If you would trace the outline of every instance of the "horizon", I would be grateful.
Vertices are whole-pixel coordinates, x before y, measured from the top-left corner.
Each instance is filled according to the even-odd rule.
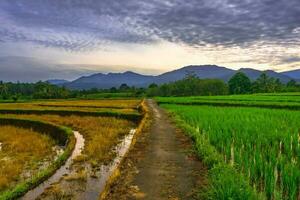
[[[236,69],[235,69],[228,67],[216,65],[209,64],[205,64],[203,65],[193,65],[183,66],[179,68],[169,71],[167,71],[155,74],[149,74],[141,72],[137,72],[133,70],[119,71],[115,71],[99,72],[95,71],[87,73],[88,72],[81,72],[84,73],[80,75],[80,74],[76,77],[72,79],[54,78],[47,79],[43,80],[27,81],[21,81],[17,80],[11,81],[0,80],[0,81],[7,82],[18,83],[16,82],[25,83],[35,83],[40,81],[44,82],[51,81],[63,81],[72,82],[77,80],[77,79],[89,77],[95,75],[101,74],[105,75],[114,74],[119,74],[132,73],[144,76],[150,76],[155,77],[171,72],[189,67],[211,67],[211,66],[233,70],[237,72],[243,69],[248,69],[258,71],[262,73],[265,72],[272,71],[283,75],[285,74],[282,73],[296,71],[300,70],[300,69],[291,70],[279,72],[277,72],[274,70],[268,69],[264,70],[260,70],[252,68],[247,67],[243,67]],[[284,76],[286,76],[292,79],[299,81],[298,77],[296,79],[291,76],[287,75]]]
[[[182,2],[178,0],[154,1],[138,1],[128,0],[120,2],[112,2],[107,0],[97,1],[93,0],[81,2],[75,0],[67,1],[39,1],[29,0],[25,2],[8,0],[2,0],[0,4],[0,18],[2,22],[0,26],[0,79],[7,78],[14,80],[19,79],[25,81],[36,80],[39,76],[41,80],[56,79],[72,80],[78,77],[99,72],[103,73],[132,71],[142,74],[155,75],[174,70],[191,65],[217,65],[236,70],[240,68],[250,68],[258,70],[272,70],[278,72],[300,69],[300,27],[299,14],[300,2],[296,0],[287,1],[263,1],[257,0],[241,2],[230,0],[219,0],[212,2],[208,0]]]

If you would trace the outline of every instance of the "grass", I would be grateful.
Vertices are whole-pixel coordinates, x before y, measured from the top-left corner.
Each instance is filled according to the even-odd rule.
[[[250,190],[245,183],[250,184],[253,189],[261,193],[261,198],[272,199],[297,199],[299,194],[300,176],[300,165],[299,161],[300,151],[300,137],[299,133],[300,123],[300,112],[282,110],[255,108],[196,106],[162,104],[162,106],[173,113],[177,115],[177,121],[190,135],[194,140],[199,154],[210,168],[211,186],[207,194],[209,199],[252,199]],[[243,195],[248,194],[247,197]]]

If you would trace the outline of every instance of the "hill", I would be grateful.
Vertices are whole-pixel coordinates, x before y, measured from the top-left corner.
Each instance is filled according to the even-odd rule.
[[[283,72],[280,74],[283,74],[290,77],[294,79],[300,80],[300,69],[296,69],[298,70],[295,70]]]
[[[261,71],[248,68],[242,68],[239,70],[234,70],[219,66],[215,65],[191,65],[156,76],[143,75],[129,71],[122,73],[109,73],[107,74],[99,73],[88,76],[84,76],[77,79],[71,82],[64,84],[67,87],[73,89],[105,88],[118,87],[122,84],[125,83],[130,86],[141,87],[146,87],[152,83],[160,84],[167,83],[182,79],[188,74],[192,73],[202,79],[219,79],[227,81],[238,71],[242,71],[252,80],[257,79],[261,73],[265,72],[268,76],[280,79],[283,83],[285,83],[292,79],[292,78],[284,74],[278,73],[274,71],[270,70],[265,71]]]
[[[68,80],[60,79],[52,79],[45,81],[47,82],[54,85],[61,85],[65,84],[69,82]]]

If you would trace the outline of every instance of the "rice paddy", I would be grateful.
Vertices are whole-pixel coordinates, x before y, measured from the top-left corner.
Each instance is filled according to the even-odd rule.
[[[141,101],[139,100],[73,100],[71,101],[45,101],[22,103],[10,103],[0,104],[0,110],[6,110],[5,113],[0,114],[1,117],[25,120],[39,121],[59,126],[63,126],[79,132],[84,138],[84,147],[81,154],[74,159],[70,173],[63,177],[56,183],[56,187],[50,188],[41,195],[43,199],[54,198],[57,194],[57,188],[63,188],[61,192],[73,198],[79,198],[85,191],[80,190],[75,192],[72,188],[78,185],[87,184],[83,187],[88,191],[91,180],[99,178],[99,172],[104,165],[108,165],[113,160],[117,152],[113,149],[125,136],[138,126],[139,121],[142,117],[139,111],[138,107]],[[45,159],[50,156],[54,157],[56,152],[50,153],[54,149],[50,147],[56,144],[54,141],[46,141],[40,145],[44,144],[46,146],[38,146],[32,145],[33,150],[28,149],[29,153],[20,156],[25,159],[19,159],[19,157],[7,151],[2,150],[8,148],[2,144],[2,138],[6,137],[7,127],[0,127],[1,156],[5,158],[10,155],[19,160],[20,163],[27,161],[23,165],[32,165],[37,162],[40,158]],[[22,136],[15,131],[11,131],[11,138],[18,138],[22,141],[27,142],[27,147],[30,143]],[[28,133],[33,130],[28,130],[23,134],[38,136],[45,140],[45,136],[40,132]],[[28,173],[28,169],[24,167],[23,171],[16,165],[19,174]],[[1,169],[4,173],[5,170],[10,171],[9,167],[5,165],[1,165]],[[10,181],[18,183],[21,181],[12,176]],[[3,191],[0,190],[0,200],[2,192],[9,187],[3,184]],[[42,151],[35,150],[42,147],[46,150]],[[31,138],[30,141],[40,141],[35,138]],[[20,129],[17,127],[11,126],[10,129]],[[1,176],[0,183],[1,185],[1,180],[5,178]],[[24,144],[22,148],[27,148]],[[112,113],[112,115],[107,114]]]
[[[50,137],[44,134],[39,133],[31,130],[12,126],[4,125],[6,126],[0,126],[0,144],[1,142],[0,157],[1,164],[0,167],[0,192],[13,187],[13,186],[31,176],[37,169],[41,168],[43,164],[49,164],[50,161],[53,160],[56,153],[54,149],[55,145],[54,140]]]
[[[72,101],[53,101],[47,102],[43,101],[39,102],[23,103],[6,103],[0,104],[0,110],[31,110],[50,111],[54,110],[59,111],[73,111],[100,112],[107,112],[130,113],[137,113],[137,108],[139,104],[140,100],[84,100],[78,101],[74,100]]]
[[[160,105],[171,113],[177,123],[193,140],[197,153],[209,169],[209,184],[204,190],[200,191],[200,197],[206,199],[238,199],[295,200],[300,198],[300,97],[298,93],[293,94],[267,95],[247,95],[204,97],[172,97],[156,98]],[[70,168],[70,173],[62,177],[54,184],[43,192],[39,199],[54,199],[91,198],[96,196],[89,196],[96,190],[92,183],[100,183],[99,178],[104,175],[100,171],[108,167],[117,155],[115,149],[123,138],[144,122],[140,108],[140,100],[81,100],[63,101],[43,101],[24,103],[10,103],[0,104],[0,117],[26,120],[39,121],[59,127],[63,126],[79,132],[84,137],[84,147],[80,155],[75,158]],[[54,138],[50,137],[41,130],[26,128],[13,125],[0,125],[0,158],[1,162],[0,171],[0,194],[20,183],[33,173],[37,173],[44,165],[48,165],[56,159],[58,143]]]
[[[299,199],[300,195],[300,111],[281,109],[260,108],[264,106],[260,102],[268,102],[267,105],[279,105],[286,102],[297,104],[300,100],[299,96],[285,96],[245,95],[247,96],[215,97],[165,98],[159,98],[161,106],[173,113],[178,124],[193,138],[198,153],[211,168],[211,186],[206,193],[206,198],[211,199],[293,199]],[[253,107],[249,108],[245,107],[234,106],[200,105],[194,102],[205,102],[209,99],[220,102],[231,102],[232,104],[244,102],[249,102],[259,104],[258,108]],[[179,104],[183,102],[189,105]],[[249,189],[247,185],[252,186]]]
[[[28,119],[39,120],[69,127],[80,132],[84,136],[86,143],[83,153],[85,154],[85,159],[93,163],[105,161],[109,161],[111,158],[111,148],[118,143],[118,139],[122,138],[124,135],[128,134],[131,129],[137,126],[136,123],[129,120],[110,117],[103,117],[81,116],[72,115],[70,116],[48,115],[31,115],[19,114],[21,115],[6,114],[7,117],[16,117],[22,119]]]
[[[239,95],[217,96],[205,96],[183,97],[163,97],[157,98],[158,103],[165,103],[187,105],[204,105],[217,106],[252,107],[262,107],[284,109],[296,110],[300,110],[300,93],[284,93],[280,95],[278,94],[271,95],[269,94],[244,95]]]

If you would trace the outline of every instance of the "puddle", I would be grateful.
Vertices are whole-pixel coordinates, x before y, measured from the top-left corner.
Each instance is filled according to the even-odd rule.
[[[85,141],[83,137],[79,132],[75,131],[73,131],[76,141],[75,147],[71,155],[67,160],[65,164],[58,169],[49,179],[45,181],[37,187],[32,190],[31,190],[24,195],[21,199],[24,200],[30,200],[35,199],[44,192],[44,190],[52,185],[53,183],[58,182],[61,177],[66,174],[70,173],[70,167],[74,158],[81,154],[82,151],[84,147],[84,143]]]

